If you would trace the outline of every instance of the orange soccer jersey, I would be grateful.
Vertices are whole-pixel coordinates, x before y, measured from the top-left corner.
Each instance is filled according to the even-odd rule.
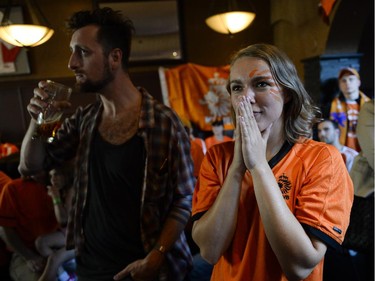
[[[194,168],[194,176],[197,177],[198,177],[201,164],[202,161],[204,157],[204,152],[203,154],[202,146],[197,143],[198,142],[192,141],[191,142],[191,155],[193,160]]]
[[[208,149],[214,145],[217,144],[224,142],[232,141],[234,140],[230,137],[225,135],[223,136],[223,140],[217,140],[215,136],[208,137],[205,139],[205,143],[207,148]]]
[[[0,195],[1,193],[2,187],[7,183],[12,180],[11,179],[11,178],[3,172],[1,170],[0,172]]]
[[[323,143],[310,140],[295,144],[291,147],[284,146],[282,150],[269,162],[287,205],[307,232],[317,236],[327,244],[336,246],[342,243],[349,223],[349,219],[353,198],[353,186],[342,157],[338,150]],[[267,240],[261,220],[254,192],[251,175],[248,170],[243,178],[238,214],[237,227],[231,244],[214,268],[211,279],[215,281],[268,281],[276,281],[287,280],[281,269],[280,265]],[[212,206],[222,186],[233,157],[234,142],[227,142],[216,146],[207,152],[206,156],[202,163],[200,173],[193,197],[193,220],[197,219]],[[323,268],[323,259],[305,280],[313,281],[322,280]]]
[[[34,248],[34,242],[37,237],[57,230],[58,225],[55,216],[53,204],[51,198],[48,194],[45,186],[30,180],[23,180],[19,178],[9,181],[3,188],[3,190],[0,196],[0,226],[14,228],[27,247]]]

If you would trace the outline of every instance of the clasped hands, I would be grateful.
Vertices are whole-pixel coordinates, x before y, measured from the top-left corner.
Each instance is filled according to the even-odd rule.
[[[261,132],[258,124],[253,112],[252,105],[249,98],[243,97],[239,101],[236,108],[235,148],[234,159],[242,168],[249,170],[253,169],[255,166],[263,161],[267,162],[266,157],[267,142],[271,131],[272,123],[265,129]]]

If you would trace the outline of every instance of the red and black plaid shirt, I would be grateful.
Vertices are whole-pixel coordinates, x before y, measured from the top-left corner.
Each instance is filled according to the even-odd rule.
[[[169,108],[158,102],[143,89],[139,88],[143,96],[139,126],[137,134],[143,138],[147,154],[144,175],[145,175],[141,199],[141,234],[145,252],[151,251],[160,235],[164,223],[167,218],[172,218],[186,224],[189,218],[191,210],[191,200],[195,182],[193,174],[193,164],[190,153],[190,140],[182,124],[176,114]],[[78,108],[74,115],[64,121],[62,126],[57,133],[56,140],[48,146],[49,158],[46,165],[51,165],[50,161],[58,163],[76,156],[76,164],[74,185],[76,193],[70,214],[67,230],[67,249],[75,248],[78,255],[84,240],[82,221],[87,196],[90,146],[94,130],[97,129],[98,121],[102,111],[102,101],[98,101],[83,108]],[[169,275],[173,281],[183,280],[185,273],[190,269],[192,262],[190,251],[183,232],[167,255]]]

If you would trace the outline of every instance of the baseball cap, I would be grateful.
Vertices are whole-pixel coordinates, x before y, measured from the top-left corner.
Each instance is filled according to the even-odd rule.
[[[344,67],[346,68],[342,68],[339,72],[338,79],[341,79],[344,74],[348,74],[355,75],[359,80],[360,78],[360,76],[357,70],[353,68],[349,67]]]

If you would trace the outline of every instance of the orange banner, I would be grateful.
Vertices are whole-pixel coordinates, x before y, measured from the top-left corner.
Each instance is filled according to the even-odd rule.
[[[162,87],[164,103],[168,105],[175,110],[184,123],[193,123],[201,130],[211,130],[211,122],[218,119],[223,119],[224,123],[225,129],[229,129],[233,128],[230,116],[230,107],[231,109],[230,97],[226,89],[227,81],[229,74],[229,66],[215,67],[210,67],[189,63],[177,67],[168,69],[160,68],[159,73]]]
[[[329,16],[331,12],[333,7],[336,0],[320,0],[320,4],[324,12],[325,16]]]

